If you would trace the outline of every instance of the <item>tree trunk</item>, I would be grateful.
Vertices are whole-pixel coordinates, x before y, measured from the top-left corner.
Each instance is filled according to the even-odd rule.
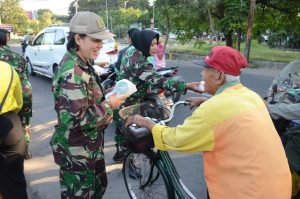
[[[225,33],[226,46],[232,47],[233,45],[233,41],[232,36],[233,30],[229,30],[227,33],[226,35]]]
[[[237,50],[240,51],[241,41],[241,36],[242,32],[241,28],[238,28],[237,33]]]
[[[169,38],[169,34],[171,29],[170,24],[170,19],[168,10],[166,1],[164,0],[163,3],[165,12],[164,12],[166,16],[167,28],[167,36],[164,42],[164,44],[165,52],[166,52],[168,40]]]
[[[250,9],[248,19],[248,24],[247,33],[246,44],[245,48],[244,55],[247,59],[249,62],[249,59],[251,43],[253,28],[254,16],[254,12],[255,8],[256,0],[250,0]]]
[[[216,38],[217,45],[219,45],[219,40],[218,35],[215,30],[214,27],[214,21],[211,15],[211,13],[209,9],[209,7],[207,7],[207,9],[209,17],[210,24],[210,28],[213,34]],[[212,41],[213,37],[210,37],[210,44],[212,44]]]

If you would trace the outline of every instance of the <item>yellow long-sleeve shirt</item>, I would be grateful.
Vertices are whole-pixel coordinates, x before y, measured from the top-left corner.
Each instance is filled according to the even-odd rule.
[[[4,104],[2,109],[0,113],[0,115],[11,111],[15,112],[19,112],[21,110],[23,103],[22,94],[22,90],[20,80],[18,75],[14,69],[8,64],[4,62],[0,61],[0,103],[1,103],[8,89],[11,78],[11,69],[13,72],[13,80],[7,96]]]
[[[268,198],[277,199],[288,199],[291,195],[291,178],[287,161],[280,139],[273,125],[266,107],[260,97],[255,93],[238,83],[226,85],[219,89],[216,95],[201,105],[190,117],[185,120],[183,124],[173,128],[159,125],[155,125],[152,130],[155,146],[161,150],[174,150],[186,152],[203,152],[204,164],[204,173],[211,199],[264,199]]]

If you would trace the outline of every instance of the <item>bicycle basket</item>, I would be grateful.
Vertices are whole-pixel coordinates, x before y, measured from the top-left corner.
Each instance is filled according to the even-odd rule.
[[[127,127],[123,126],[124,135],[125,139],[126,148],[135,153],[141,153],[145,152],[154,147],[154,143],[151,131],[144,129],[139,130],[141,131],[133,131],[132,129],[136,127],[129,126]],[[119,111],[119,114],[123,120],[123,124],[125,124],[125,122],[128,116],[132,115],[141,114],[141,110],[143,110],[145,104],[143,103],[144,104],[139,104],[127,107],[124,108]]]

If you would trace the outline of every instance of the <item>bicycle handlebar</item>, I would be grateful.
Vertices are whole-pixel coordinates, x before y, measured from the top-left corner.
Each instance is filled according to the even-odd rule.
[[[133,134],[134,132],[135,136],[139,137],[143,137],[144,135],[149,133],[149,130],[147,128],[143,127],[139,127],[138,129],[136,124],[131,124],[130,126],[129,124],[129,129]],[[168,122],[172,120],[176,107],[181,104],[187,105],[190,104],[186,101],[179,101],[177,102],[173,105],[171,110],[170,113],[169,117],[167,119],[159,121],[157,122],[163,125]],[[147,118],[153,121],[153,119],[156,119],[154,118]]]
[[[177,101],[172,107],[172,109],[171,109],[169,117],[167,119],[160,121],[160,123],[164,123],[163,124],[168,122],[172,120],[174,113],[176,107],[181,104],[184,104],[185,106],[189,104],[187,101]]]

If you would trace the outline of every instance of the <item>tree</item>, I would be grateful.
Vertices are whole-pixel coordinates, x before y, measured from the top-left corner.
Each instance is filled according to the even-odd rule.
[[[39,24],[39,28],[42,29],[52,24],[53,24],[54,21],[52,20],[53,14],[49,9],[39,9],[37,12]]]
[[[253,22],[254,18],[254,12],[255,8],[256,0],[251,0],[250,3],[250,9],[248,19],[248,27],[247,34],[246,45],[245,49],[244,54],[248,61],[249,61],[250,50],[252,35],[253,26],[254,20]]]
[[[24,10],[21,8],[19,0],[4,0],[0,1],[0,14],[1,22],[7,24],[12,24],[14,27],[14,31],[17,32],[23,32],[26,30],[28,22],[29,22]]]
[[[300,48],[300,43],[296,42],[300,40],[300,29],[299,25],[300,19],[299,13],[300,9],[300,1],[294,0],[281,1],[277,0],[270,1],[268,0],[263,1],[257,0],[257,4],[256,15],[255,19],[256,23],[254,25],[254,36],[260,39],[262,34],[270,34],[268,43],[272,46],[276,46],[278,44],[284,43],[288,47],[297,47],[297,43]],[[289,39],[287,38],[293,38],[293,42]]]

